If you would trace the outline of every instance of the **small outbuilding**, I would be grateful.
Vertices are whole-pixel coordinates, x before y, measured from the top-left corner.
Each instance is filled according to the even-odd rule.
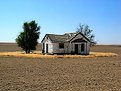
[[[50,34],[46,34],[42,40],[41,42],[42,46],[42,53],[47,54],[79,54],[88,55],[90,51],[90,40],[80,32],[76,33],[66,33],[62,35]]]

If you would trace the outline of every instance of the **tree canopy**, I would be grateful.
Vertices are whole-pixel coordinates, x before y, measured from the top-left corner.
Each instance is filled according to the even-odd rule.
[[[76,32],[80,32],[84,35],[91,41],[91,45],[95,45],[96,43],[95,39],[94,41],[95,36],[92,32],[94,31],[90,29],[88,25],[81,25],[80,23],[79,28],[78,27]]]
[[[23,25],[23,31],[21,32],[20,33],[16,39],[16,41],[19,47],[21,47],[26,53],[30,53],[32,50],[36,50],[36,45],[38,44],[39,34],[40,36],[40,32],[39,29],[40,31],[40,26],[38,26],[38,24],[34,21],[30,21],[32,22],[25,22]]]

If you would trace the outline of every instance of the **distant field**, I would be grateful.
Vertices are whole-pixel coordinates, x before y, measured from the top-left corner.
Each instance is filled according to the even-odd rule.
[[[121,45],[99,45],[91,47],[91,51],[98,52],[121,52],[117,50],[120,48],[121,48]],[[19,47],[18,47],[16,43],[0,43],[0,52],[9,52],[16,51],[20,51],[23,50]],[[38,48],[35,50],[40,51],[41,49],[41,44],[38,44],[36,48]]]
[[[23,50],[19,47],[18,47],[16,43],[0,43],[0,52],[7,52],[5,51],[9,52],[16,51],[20,51]],[[39,43],[36,48],[38,49],[36,50],[41,50],[41,45]]]
[[[111,52],[116,53],[119,55],[116,57],[108,57],[88,58],[55,58],[51,59],[41,58],[32,58],[12,57],[0,57],[0,91],[121,91],[121,47],[119,46],[93,46],[95,47],[91,47],[91,51],[98,52]],[[15,45],[17,44],[12,44],[6,43],[8,44],[0,44],[0,50],[1,52],[6,51],[10,52],[11,51],[18,51],[22,50]],[[37,49],[38,51],[40,48],[40,44]]]

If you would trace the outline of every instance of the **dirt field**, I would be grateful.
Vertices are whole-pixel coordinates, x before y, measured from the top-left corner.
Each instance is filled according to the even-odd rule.
[[[0,52],[6,52],[7,51],[8,52],[19,51],[23,50],[19,47],[18,47],[16,43],[0,43]],[[37,46],[37,50],[41,50],[41,45],[39,43]]]
[[[32,58],[12,57],[0,57],[0,91],[121,91],[121,46],[96,46],[91,48],[91,51],[100,52],[111,52],[116,53],[119,55],[116,57],[107,57],[87,58],[57,58],[49,59],[43,58],[45,59],[39,58]],[[0,51],[16,51],[21,50],[14,44],[1,44],[5,46],[3,46],[2,47],[0,43]]]

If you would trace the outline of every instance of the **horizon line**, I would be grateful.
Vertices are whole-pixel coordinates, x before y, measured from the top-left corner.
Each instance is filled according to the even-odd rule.
[[[121,44],[109,44],[111,43],[108,44],[98,43],[95,45],[121,45]],[[0,44],[4,44],[11,43],[17,43],[15,42],[0,42]],[[37,42],[40,43],[42,42]]]

